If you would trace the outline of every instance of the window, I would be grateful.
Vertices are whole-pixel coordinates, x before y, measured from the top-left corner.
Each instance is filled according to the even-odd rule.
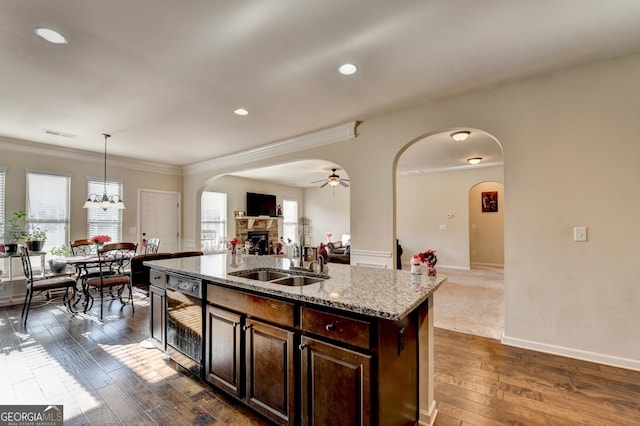
[[[289,239],[292,241],[298,241],[298,202],[295,200],[291,200],[283,199],[283,237],[286,243]]]
[[[203,191],[201,198],[201,247],[202,251],[210,251],[218,248],[224,243],[226,234],[227,210],[227,193],[208,191]]]
[[[105,210],[97,208],[90,208],[85,210],[87,211],[87,239],[94,235],[109,235],[111,238],[111,242],[118,242],[122,241],[122,209],[111,209]],[[90,178],[88,180],[87,197],[90,194],[103,194],[106,189],[107,194],[119,194],[122,198],[123,194],[123,186],[121,181],[117,180],[106,180],[106,184],[103,178]]]
[[[26,178],[26,229],[30,232],[39,229],[46,232],[46,238],[45,247],[50,248],[68,244],[68,233],[70,217],[70,183],[71,179],[69,175],[27,171]]]
[[[6,167],[0,165],[0,238],[3,242],[4,234],[5,210],[4,201],[5,203],[5,177]]]

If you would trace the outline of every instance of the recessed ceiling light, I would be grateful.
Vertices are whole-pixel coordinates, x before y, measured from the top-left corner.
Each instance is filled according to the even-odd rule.
[[[469,131],[459,131],[452,133],[450,136],[456,141],[463,141],[467,139],[469,137],[470,133]]]
[[[348,64],[344,64],[339,67],[339,72],[343,75],[351,75],[357,72],[357,66],[353,64],[347,63]]]
[[[471,165],[475,165],[480,163],[482,159],[482,157],[474,157],[472,158],[468,158],[467,160]]]
[[[40,27],[36,27],[34,30],[35,33],[42,38],[47,41],[54,44],[67,44],[66,38],[61,34],[54,30],[47,28]]]
[[[245,116],[249,114],[248,110],[247,110],[243,108],[239,108],[234,111],[234,112],[236,115]]]

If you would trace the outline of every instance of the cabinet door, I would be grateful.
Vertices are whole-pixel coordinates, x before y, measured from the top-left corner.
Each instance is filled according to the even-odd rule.
[[[246,396],[248,405],[272,420],[279,424],[294,424],[295,418],[294,333],[290,331],[254,320],[247,319],[245,325],[246,351]]]
[[[302,396],[302,424],[319,426],[328,425],[336,426],[341,425],[371,425],[371,356],[356,352],[303,336],[300,344]]]
[[[208,382],[238,397],[242,397],[241,334],[241,316],[235,313],[208,305],[206,312],[206,328],[207,332],[206,343],[205,376]]]
[[[163,288],[158,288],[154,286],[149,286],[150,296],[150,337],[152,342],[159,348],[164,351],[166,350],[166,299],[166,290]]]

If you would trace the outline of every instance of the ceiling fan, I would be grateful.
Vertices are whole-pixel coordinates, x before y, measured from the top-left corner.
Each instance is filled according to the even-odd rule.
[[[349,179],[341,179],[339,175],[336,174],[336,168],[332,168],[332,174],[327,177],[329,178],[311,182],[314,183],[325,182],[319,187],[321,188],[326,187],[324,186],[329,185],[335,188],[337,185],[341,185],[344,187],[349,187],[348,183]]]

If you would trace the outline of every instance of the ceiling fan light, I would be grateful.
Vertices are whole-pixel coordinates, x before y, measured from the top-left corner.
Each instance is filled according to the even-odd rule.
[[[475,165],[480,163],[482,159],[482,157],[471,157],[473,158],[468,158],[467,160],[471,165]]]
[[[450,136],[456,141],[460,142],[466,140],[469,136],[471,132],[467,131],[459,131],[452,133]]]

